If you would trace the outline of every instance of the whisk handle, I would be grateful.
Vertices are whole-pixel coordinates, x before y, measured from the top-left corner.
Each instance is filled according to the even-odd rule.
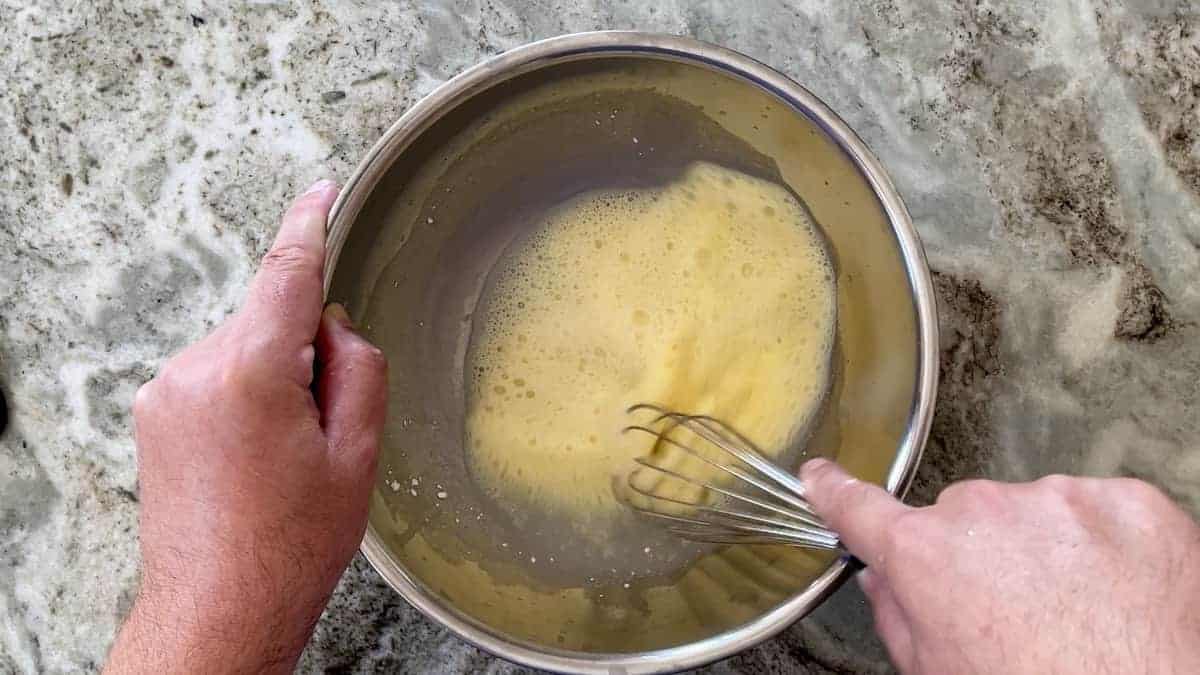
[[[866,568],[867,564],[857,557],[848,553],[841,557],[846,563],[847,569],[849,569],[852,574],[860,571]]]

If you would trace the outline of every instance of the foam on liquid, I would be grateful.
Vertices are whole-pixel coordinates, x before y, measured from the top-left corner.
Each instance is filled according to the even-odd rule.
[[[710,414],[730,423],[768,453],[778,453],[817,413],[828,380],[836,310],[834,272],[817,228],[794,196],[779,186],[723,167],[702,163],[691,166],[678,180],[655,190],[584,193],[554,211],[500,261],[477,314],[468,361],[466,448],[470,465],[482,488],[497,498],[563,513],[584,522],[606,518],[622,507],[613,488],[651,447],[652,438],[618,432],[633,420],[624,412],[632,403],[651,402],[682,412]]]

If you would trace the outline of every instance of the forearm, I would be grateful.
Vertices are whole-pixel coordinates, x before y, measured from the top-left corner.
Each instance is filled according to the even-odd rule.
[[[107,675],[131,673],[291,673],[319,615],[319,608],[299,618],[294,608],[270,608],[248,596],[201,601],[142,593],[134,605],[112,649],[105,671]]]

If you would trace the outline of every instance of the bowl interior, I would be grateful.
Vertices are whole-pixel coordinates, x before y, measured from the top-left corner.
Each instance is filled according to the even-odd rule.
[[[641,55],[609,54],[548,64],[460,98],[398,153],[366,199],[341,247],[329,292],[330,300],[342,301],[369,338],[384,349],[390,361],[390,408],[369,522],[398,568],[425,596],[506,641],[562,654],[643,652],[685,644],[731,630],[768,612],[804,589],[830,563],[830,556],[786,547],[736,546],[712,550],[681,546],[630,589],[604,573],[623,564],[647,532],[616,533],[604,549],[580,551],[566,524],[492,502],[472,481],[463,450],[464,364],[474,313],[489,272],[507,246],[522,235],[537,214],[586,189],[652,186],[674,178],[692,161],[714,162],[784,185],[801,198],[825,233],[837,268],[838,318],[834,382],[818,425],[806,440],[808,454],[835,457],[856,474],[882,483],[916,410],[918,351],[917,315],[910,281],[896,237],[867,179],[820,126],[758,85],[695,62]],[[545,565],[555,550],[566,564]]]

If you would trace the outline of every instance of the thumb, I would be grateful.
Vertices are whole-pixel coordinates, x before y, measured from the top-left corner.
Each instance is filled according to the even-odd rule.
[[[854,478],[833,462],[819,458],[806,462],[801,468],[801,479],[806,489],[806,497],[814,509],[839,536],[846,549],[872,566],[881,566],[891,522],[910,509],[879,486]]]
[[[317,402],[334,464],[342,463],[355,475],[369,474],[373,472],[378,451],[380,435],[385,421],[387,392],[386,360],[382,352],[355,332],[344,308],[338,304],[330,304],[323,313],[315,342],[317,360],[321,365],[316,384]]]

